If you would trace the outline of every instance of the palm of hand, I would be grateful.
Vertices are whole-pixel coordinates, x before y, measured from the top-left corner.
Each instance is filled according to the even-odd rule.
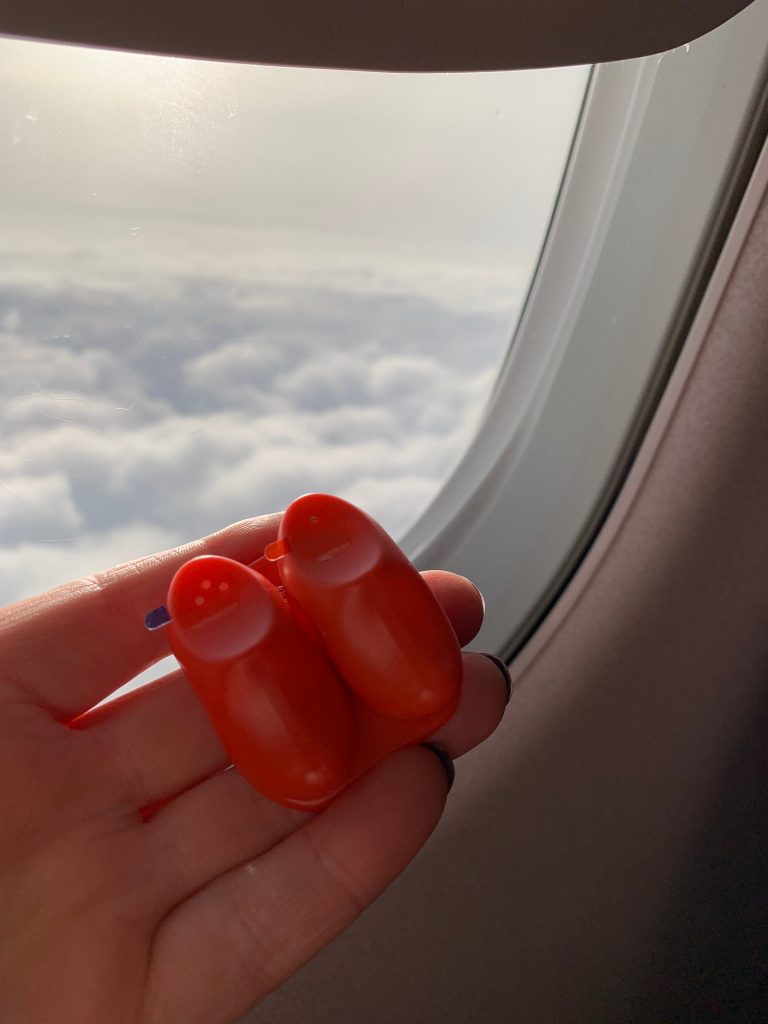
[[[197,1024],[233,1021],[317,952],[377,896],[418,851],[438,821],[445,799],[445,777],[438,759],[421,747],[405,749],[382,762],[318,816],[283,808],[258,794],[231,767],[194,693],[178,672],[106,705],[94,705],[167,653],[164,637],[137,629],[145,609],[161,603],[174,569],[197,553],[215,553],[250,562],[277,534],[275,516],[240,524],[197,544],[132,563],[13,606],[0,614],[0,641],[4,654],[0,692],[0,769],[6,782],[0,797],[0,988],[7,1017],[18,1024]],[[483,655],[465,654],[463,696],[458,712],[435,738],[454,758],[485,738],[499,723],[506,697],[504,680]],[[467,581],[444,572],[426,575],[464,644],[476,634],[482,615],[480,598]]]

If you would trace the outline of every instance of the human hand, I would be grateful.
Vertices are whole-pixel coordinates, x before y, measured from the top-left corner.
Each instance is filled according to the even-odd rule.
[[[178,671],[96,709],[95,705],[168,652],[166,637],[140,629],[144,611],[162,602],[175,569],[193,556],[210,552],[250,563],[277,536],[278,516],[242,522],[202,541],[120,566],[22,602],[0,611],[0,770],[5,781],[0,797],[0,981],[3,1018],[21,1024],[216,1024],[237,1018],[302,965],[354,919],[403,869],[427,839],[442,813],[448,784],[439,759],[422,746],[401,750],[373,768],[319,815],[278,806],[252,789],[229,763],[194,692]],[[491,734],[502,716],[509,688],[500,670],[484,655],[465,653],[462,700],[454,716],[433,738],[453,759]],[[482,600],[470,582],[443,571],[424,574],[464,645],[476,635],[482,620]]]

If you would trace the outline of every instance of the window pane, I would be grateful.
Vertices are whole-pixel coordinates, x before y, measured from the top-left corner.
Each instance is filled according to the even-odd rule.
[[[9,130],[0,144],[0,338],[3,435],[0,450],[0,604],[137,554],[187,540],[238,519],[276,510],[306,490],[330,490],[358,503],[400,536],[435,494],[470,439],[504,353],[543,240],[586,84],[585,68],[471,75],[387,75],[227,65],[0,39],[0,113]]]

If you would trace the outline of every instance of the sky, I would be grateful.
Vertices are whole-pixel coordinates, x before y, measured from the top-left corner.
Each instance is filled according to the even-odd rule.
[[[0,38],[0,605],[131,557],[191,539],[248,516],[274,511],[307,490],[331,490],[361,505],[397,537],[433,498],[470,439],[506,351],[546,230],[586,85],[587,68],[471,75],[392,75],[242,66],[131,55]]]

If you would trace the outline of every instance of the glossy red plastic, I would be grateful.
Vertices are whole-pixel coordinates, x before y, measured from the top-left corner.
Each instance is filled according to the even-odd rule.
[[[175,575],[168,596],[171,647],[206,709],[234,764],[256,789],[280,803],[305,810],[320,810],[361,774],[397,748],[422,741],[453,715],[459,700],[462,666],[460,648],[448,619],[426,583],[385,531],[357,507],[331,495],[309,494],[294,501],[283,515],[278,538],[250,568],[220,556],[205,556],[188,561]]]

